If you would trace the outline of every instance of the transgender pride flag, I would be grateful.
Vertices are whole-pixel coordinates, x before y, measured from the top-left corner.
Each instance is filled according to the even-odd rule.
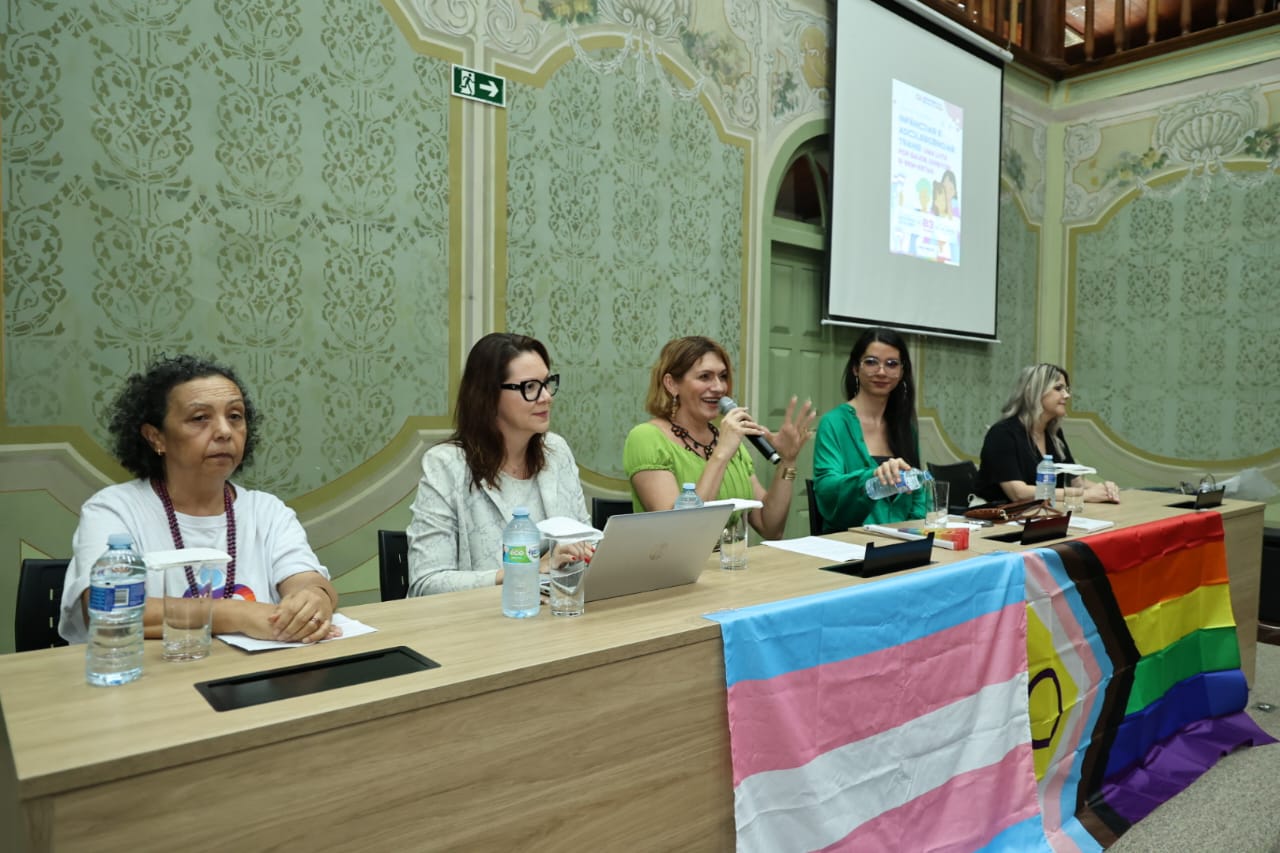
[[[1041,824],[1027,703],[1026,613],[1023,560],[1018,555],[998,554],[836,591],[707,617],[722,623],[739,851],[882,850],[944,851],[995,850],[1050,850]]]

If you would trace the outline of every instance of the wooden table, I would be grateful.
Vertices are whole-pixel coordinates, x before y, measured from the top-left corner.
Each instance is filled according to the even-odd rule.
[[[316,647],[250,655],[217,643],[209,660],[185,664],[164,664],[158,643],[147,643],[144,678],[122,688],[89,688],[83,680],[83,646],[0,657],[0,825],[20,827],[18,849],[70,851],[211,850],[630,849],[733,850],[733,800],[719,627],[701,614],[834,589],[860,580],[816,570],[824,561],[756,546],[746,573],[721,572],[713,558],[698,584],[595,603],[578,619],[505,620],[498,588],[354,607],[345,613],[379,629],[377,633]],[[193,687],[193,683],[404,644],[442,664],[438,669],[227,712],[215,713]],[[1262,506],[1231,501],[1222,508],[1246,674],[1252,675],[1262,520]],[[1089,507],[1089,516],[1132,523],[1172,513],[1137,492],[1119,507]],[[964,559],[987,548],[988,542],[966,552],[934,551],[939,562]],[[864,543],[871,538],[851,531],[835,538]]]

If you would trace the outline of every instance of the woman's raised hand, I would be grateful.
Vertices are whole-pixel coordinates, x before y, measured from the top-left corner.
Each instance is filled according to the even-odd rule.
[[[764,431],[781,458],[781,464],[793,465],[800,452],[811,436],[812,428],[817,412],[810,401],[806,401],[797,414],[796,410],[798,400],[794,395],[788,405],[781,428],[776,432]]]

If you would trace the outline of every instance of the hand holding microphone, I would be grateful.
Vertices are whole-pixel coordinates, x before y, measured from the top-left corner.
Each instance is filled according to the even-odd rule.
[[[749,433],[745,436],[759,452],[772,464],[776,464],[780,461],[781,457],[765,435]],[[729,396],[724,396],[719,400],[718,407],[722,416],[728,415],[733,410],[739,408],[738,404]]]
[[[775,434],[762,427],[767,435],[747,434],[747,439],[770,463],[777,465],[783,457],[770,440],[770,436],[783,445],[783,450],[793,461],[810,436],[811,427],[817,413],[813,410],[810,402],[806,402],[799,413],[793,418],[797,401],[794,396],[789,403],[785,416],[783,427]],[[739,406],[730,396],[723,396],[717,405],[723,417]]]

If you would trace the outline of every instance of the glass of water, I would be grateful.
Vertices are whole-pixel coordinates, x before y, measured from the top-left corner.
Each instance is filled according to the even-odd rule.
[[[589,566],[589,558],[580,557],[557,565],[553,561],[549,579],[549,610],[553,616],[581,616],[585,609],[585,574]],[[557,543],[557,548],[579,539]]]
[[[928,507],[926,513],[926,527],[935,528],[944,528],[947,522],[949,501],[949,482],[933,479],[929,484],[927,493],[928,501]]]
[[[720,540],[720,565],[723,570],[742,570],[747,568],[747,554],[748,540],[746,512],[742,511],[731,515],[722,532]]]

